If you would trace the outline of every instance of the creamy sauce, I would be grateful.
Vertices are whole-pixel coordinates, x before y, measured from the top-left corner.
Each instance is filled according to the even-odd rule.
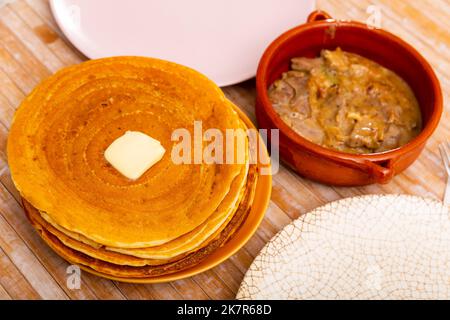
[[[421,115],[418,103],[411,89],[406,82],[393,72],[372,61],[359,55],[342,51],[338,48],[334,51],[322,50],[320,57],[310,58],[299,57],[291,59],[291,70],[286,72],[269,87],[269,97],[276,112],[292,129],[305,138],[322,146],[344,152],[362,154],[381,152],[402,146],[418,135],[421,130]]]

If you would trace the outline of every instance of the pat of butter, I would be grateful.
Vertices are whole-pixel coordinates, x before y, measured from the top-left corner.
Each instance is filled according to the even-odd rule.
[[[162,158],[166,151],[159,141],[141,132],[135,131],[127,131],[125,134],[115,140],[105,151],[104,155],[107,161],[117,170],[126,177],[133,180],[137,179]]]

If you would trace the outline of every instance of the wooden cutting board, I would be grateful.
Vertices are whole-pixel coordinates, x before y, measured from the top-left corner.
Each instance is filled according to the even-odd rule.
[[[301,178],[288,169],[281,167],[279,173],[273,177],[273,189],[271,202],[265,218],[257,233],[246,246],[230,259],[212,270],[188,279],[165,284],[137,285],[114,282],[83,273],[80,289],[69,289],[67,270],[68,264],[49,249],[41,240],[27,221],[19,204],[19,197],[11,181],[6,160],[6,142],[8,131],[15,109],[26,95],[43,79],[65,66],[86,60],[64,37],[52,18],[47,0],[17,0],[0,8],[0,299],[233,299],[245,272],[257,253],[274,234],[292,220],[314,208],[327,202],[350,196],[374,193],[405,193],[441,199],[444,191],[445,173],[438,151],[438,144],[449,137],[450,129],[448,107],[444,112],[440,125],[421,156],[408,170],[397,176],[389,184],[352,188],[329,187]],[[414,1],[370,0],[318,0],[318,7],[328,12],[335,18],[367,21],[373,8],[369,5],[374,4],[381,10],[381,26],[405,39],[419,50],[433,66],[441,82],[445,103],[449,99],[450,85],[450,3],[446,0],[420,0]],[[241,84],[225,88],[226,94],[254,120],[254,79]],[[11,1],[0,0],[0,4]]]

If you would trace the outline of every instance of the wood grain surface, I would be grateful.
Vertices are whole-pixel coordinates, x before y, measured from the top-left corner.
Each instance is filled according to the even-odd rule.
[[[347,1],[329,0],[317,0],[317,6],[331,14],[334,18],[367,21],[370,13],[369,5],[376,5],[381,11],[381,26],[405,39],[421,52],[432,65],[440,80],[444,95],[445,109],[440,125],[420,157],[409,169],[397,176],[389,184],[350,188],[337,188],[319,184],[302,178],[283,166],[273,178],[272,198],[262,225],[246,246],[226,262],[211,270],[191,278],[170,283],[150,285],[136,285],[109,281],[86,273],[82,274],[81,289],[68,289],[66,271],[68,264],[47,247],[27,221],[20,206],[18,194],[11,181],[6,158],[6,139],[15,109],[26,95],[43,79],[65,66],[78,63],[86,59],[65,39],[52,17],[47,0],[17,0],[0,7],[0,299],[233,299],[244,274],[254,258],[267,241],[289,222],[312,209],[330,201],[357,195],[377,193],[403,193],[441,199],[444,191],[445,174],[438,151],[438,144],[450,135],[450,119],[447,104],[450,92],[450,0],[417,0],[413,1],[391,0],[351,0]],[[254,120],[254,79],[244,83],[224,88],[225,93]]]

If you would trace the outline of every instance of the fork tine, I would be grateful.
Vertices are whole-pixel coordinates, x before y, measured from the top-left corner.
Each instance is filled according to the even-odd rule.
[[[450,160],[450,144],[448,140],[446,140],[446,142],[441,144],[440,147],[441,152],[443,156],[443,160],[445,164],[445,168],[447,172],[447,184],[445,189],[444,194],[443,202],[450,205],[450,168],[449,164]]]
[[[447,141],[443,144],[443,148],[446,156],[447,162],[447,167],[450,160],[450,144],[448,140],[445,140]]]
[[[449,164],[450,153],[449,149],[448,142],[444,142],[440,144],[439,143],[439,148],[443,162],[444,162],[445,168],[449,173],[450,169],[450,162]]]

